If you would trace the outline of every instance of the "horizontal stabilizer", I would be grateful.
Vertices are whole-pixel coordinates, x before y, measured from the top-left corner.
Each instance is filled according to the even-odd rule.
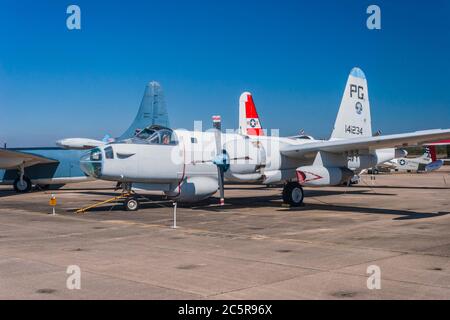
[[[428,172],[434,171],[440,169],[443,165],[444,164],[443,160],[436,160],[432,162],[425,166],[425,171]]]

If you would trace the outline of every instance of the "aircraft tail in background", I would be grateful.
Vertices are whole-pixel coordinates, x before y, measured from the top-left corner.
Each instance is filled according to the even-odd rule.
[[[431,162],[425,166],[425,170],[423,171],[429,172],[434,171],[440,169],[443,165],[444,164],[443,160],[438,160],[437,157],[436,147],[433,145],[426,147],[426,151],[422,158],[427,160]]]
[[[239,133],[244,135],[253,136],[263,136],[265,135],[260,122],[259,118],[251,93],[245,92],[241,94],[239,102]]]
[[[367,80],[364,73],[360,68],[353,68],[349,76],[342,99],[331,137],[331,140],[355,138],[360,137],[372,137],[371,117]]]
[[[157,125],[169,127],[169,123],[167,110],[162,89],[159,83],[155,81],[152,81],[146,86],[139,110],[133,122],[127,130],[118,138],[111,138],[108,134],[101,140],[82,138],[71,138],[59,140],[55,143],[59,146],[66,149],[79,150],[91,149],[97,147],[116,141],[132,138],[137,133],[148,126]]]
[[[426,150],[422,157],[425,158],[432,159],[430,160],[435,161],[437,160],[437,156],[436,147],[434,146],[428,146],[427,148],[426,146]]]
[[[147,85],[137,114],[133,122],[130,126],[117,140],[121,140],[131,138],[138,132],[147,127],[153,125],[158,125],[166,127],[169,127],[169,120],[163,92],[161,85],[155,81],[150,81]]]

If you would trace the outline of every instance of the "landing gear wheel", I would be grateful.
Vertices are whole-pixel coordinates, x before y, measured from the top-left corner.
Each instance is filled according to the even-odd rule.
[[[17,178],[14,182],[13,186],[15,191],[18,193],[25,193],[30,192],[32,188],[32,184],[30,179],[26,177],[23,177],[23,179]]]
[[[286,203],[293,207],[298,207],[302,205],[303,204],[304,196],[303,188],[302,187],[299,183],[295,182],[290,182],[285,185],[285,186],[283,190],[283,194],[282,195],[284,203]]]
[[[124,203],[126,211],[137,211],[139,208],[139,201],[135,198],[127,198]]]

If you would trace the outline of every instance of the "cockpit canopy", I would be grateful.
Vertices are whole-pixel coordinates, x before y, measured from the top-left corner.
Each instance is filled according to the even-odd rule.
[[[133,143],[144,143],[151,144],[172,145],[176,145],[178,142],[176,135],[171,129],[164,127],[156,125],[151,126],[146,128],[142,130],[138,133],[135,136],[132,140]]]

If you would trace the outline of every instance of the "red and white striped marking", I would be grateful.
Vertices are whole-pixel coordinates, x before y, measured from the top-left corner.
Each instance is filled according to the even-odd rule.
[[[245,116],[245,122],[240,124],[246,128],[245,133],[250,136],[264,136],[264,132],[262,128],[256,108],[251,94],[247,92],[241,95],[240,104],[240,108],[246,110],[239,116]]]

